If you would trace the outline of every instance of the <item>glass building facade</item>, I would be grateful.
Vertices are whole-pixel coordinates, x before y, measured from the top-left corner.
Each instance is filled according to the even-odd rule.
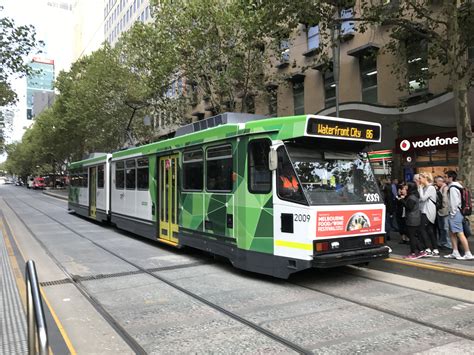
[[[34,57],[29,65],[34,71],[34,74],[27,77],[27,95],[26,99],[27,103],[27,119],[33,119],[33,111],[34,99],[35,93],[49,92],[53,93],[54,73],[54,60]]]

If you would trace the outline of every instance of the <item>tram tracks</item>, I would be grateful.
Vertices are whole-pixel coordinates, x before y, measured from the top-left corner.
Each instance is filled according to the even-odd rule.
[[[153,273],[161,270],[144,269],[144,268],[101,245],[86,236],[73,230],[62,222],[32,205],[22,201],[26,205],[50,218],[54,221],[81,237],[114,256],[134,267],[141,273],[145,273],[156,279],[206,305],[257,331],[299,353],[309,354],[312,352],[268,330],[253,322],[249,321],[235,313],[231,312],[216,304],[211,302],[191,291],[187,290],[168,279]],[[424,321],[414,317],[407,316],[398,312],[374,304],[369,302],[360,300],[324,289],[295,282],[288,282],[291,284],[315,292],[319,293],[341,300],[388,315],[426,327],[438,330],[467,340],[474,341],[474,337],[451,329],[447,327],[434,324],[432,322]],[[444,298],[448,298],[457,301],[461,301],[458,299],[430,292],[411,288],[407,286],[397,285],[381,280],[372,280],[372,281],[412,290]],[[357,275],[352,275],[355,277],[364,278],[363,276]],[[80,284],[81,280],[76,279],[75,282]],[[17,215],[20,219],[26,225],[24,221]]]
[[[22,200],[21,202],[36,211],[41,213],[52,220],[76,235],[88,241],[92,244],[135,268],[139,271],[156,279],[179,291],[197,301],[217,311],[271,339],[300,354],[313,354],[310,350],[306,349],[295,343],[261,326],[202,297],[195,293],[180,286],[172,281],[149,270],[125,258],[84,235],[74,230],[64,223],[41,210]],[[11,209],[32,235],[56,264],[78,289],[117,332],[137,354],[145,354],[146,352],[136,341],[100,303],[93,295],[89,293],[79,280],[69,273],[59,261],[28,225],[24,219],[20,216],[9,202],[5,198],[5,204]]]

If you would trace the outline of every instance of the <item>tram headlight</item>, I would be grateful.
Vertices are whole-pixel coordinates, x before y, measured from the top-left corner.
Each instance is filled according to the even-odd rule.
[[[331,249],[338,249],[340,247],[340,243],[336,241],[337,242],[331,242]]]
[[[372,240],[371,238],[368,238],[364,239],[364,244],[366,245],[370,245],[372,244]]]

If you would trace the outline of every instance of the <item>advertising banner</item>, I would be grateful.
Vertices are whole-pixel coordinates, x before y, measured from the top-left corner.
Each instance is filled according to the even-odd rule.
[[[369,209],[367,210],[330,211],[318,211],[316,215],[316,237],[335,237],[356,235],[361,234],[382,232],[383,220],[383,209]]]

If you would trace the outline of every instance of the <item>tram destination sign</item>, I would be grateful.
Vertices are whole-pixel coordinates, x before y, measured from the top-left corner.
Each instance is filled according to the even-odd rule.
[[[308,122],[307,129],[307,134],[311,136],[337,139],[374,142],[381,142],[381,126],[375,123],[352,120],[311,117]]]

